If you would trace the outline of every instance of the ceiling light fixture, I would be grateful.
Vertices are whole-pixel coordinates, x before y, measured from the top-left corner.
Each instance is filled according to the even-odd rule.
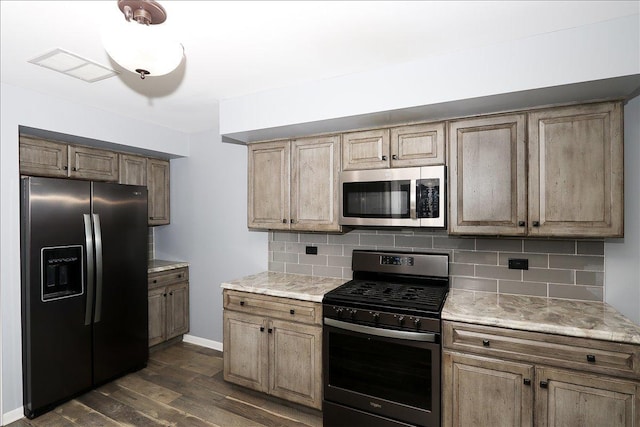
[[[111,58],[124,68],[139,75],[143,79],[147,76],[158,76],[168,74],[177,68],[183,60],[184,50],[181,44],[170,37],[165,28],[159,28],[159,24],[165,22],[167,15],[163,7],[154,0],[118,0],[118,6],[123,13],[126,21],[102,34],[105,49]]]

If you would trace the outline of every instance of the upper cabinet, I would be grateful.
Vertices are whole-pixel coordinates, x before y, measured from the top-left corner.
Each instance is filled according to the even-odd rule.
[[[119,170],[120,168],[119,184],[140,185],[147,186],[147,158],[139,156],[126,154],[120,154]]]
[[[343,134],[343,154],[344,170],[358,170],[394,167],[403,167],[424,166],[445,163],[445,124],[441,122],[406,126],[384,129],[347,133]]]
[[[169,161],[149,158],[146,163],[147,167],[148,208],[149,225],[165,225],[170,223],[170,165]]]
[[[536,111],[529,114],[529,209],[529,235],[540,236],[607,236],[614,237],[623,235],[623,156],[622,107],[620,103],[601,103]]]
[[[621,104],[616,102],[535,110],[525,114],[507,115],[452,121],[449,126],[450,233],[455,234],[468,234],[591,237],[611,237],[623,235],[623,149]],[[525,122],[529,131],[525,136]]]
[[[338,184],[340,169],[340,136],[324,136],[282,141],[252,144],[248,146],[248,228],[308,231],[339,231],[338,219],[339,215],[339,198]]]
[[[67,177],[79,179],[88,179],[102,181],[118,181],[118,154],[110,151],[81,146],[72,145],[23,136],[20,136],[20,174],[55,177]]]

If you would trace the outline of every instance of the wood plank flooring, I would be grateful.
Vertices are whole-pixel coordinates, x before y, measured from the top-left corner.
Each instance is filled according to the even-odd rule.
[[[322,412],[291,403],[224,382],[222,352],[181,342],[171,346],[151,352],[147,368],[123,377],[78,397],[33,420],[24,418],[8,425],[14,427],[32,426],[36,427],[99,426],[113,427],[120,426],[150,427],[155,426],[234,427],[322,427]]]

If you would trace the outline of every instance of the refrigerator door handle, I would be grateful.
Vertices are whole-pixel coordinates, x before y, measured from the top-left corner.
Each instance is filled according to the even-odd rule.
[[[98,323],[101,319],[102,297],[102,289],[103,285],[102,276],[103,271],[102,248],[102,240],[101,233],[100,218],[98,214],[92,214],[94,227],[95,241],[95,245],[96,291],[96,300],[94,316],[94,323]]]
[[[87,326],[91,324],[91,318],[94,295],[94,249],[92,226],[90,214],[84,214],[83,216],[85,237],[85,243],[87,266],[87,277],[86,281],[87,285],[86,294],[85,320],[83,325]]]

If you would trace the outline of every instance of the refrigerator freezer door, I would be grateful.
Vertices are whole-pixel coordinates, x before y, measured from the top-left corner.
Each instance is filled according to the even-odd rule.
[[[90,183],[60,179],[30,177],[21,179],[21,232],[22,288],[23,391],[25,415],[31,418],[47,410],[52,406],[78,393],[91,387],[91,325],[85,325],[85,316],[87,305],[86,276],[87,255],[92,257],[92,247],[87,251],[82,215],[90,213]]]
[[[93,348],[94,360],[94,384],[98,385],[125,373],[145,366],[148,358],[148,306],[147,263],[148,246],[147,211],[147,187],[92,182],[95,246],[101,248],[95,252],[103,255],[96,258],[96,303],[93,328],[94,332]]]

